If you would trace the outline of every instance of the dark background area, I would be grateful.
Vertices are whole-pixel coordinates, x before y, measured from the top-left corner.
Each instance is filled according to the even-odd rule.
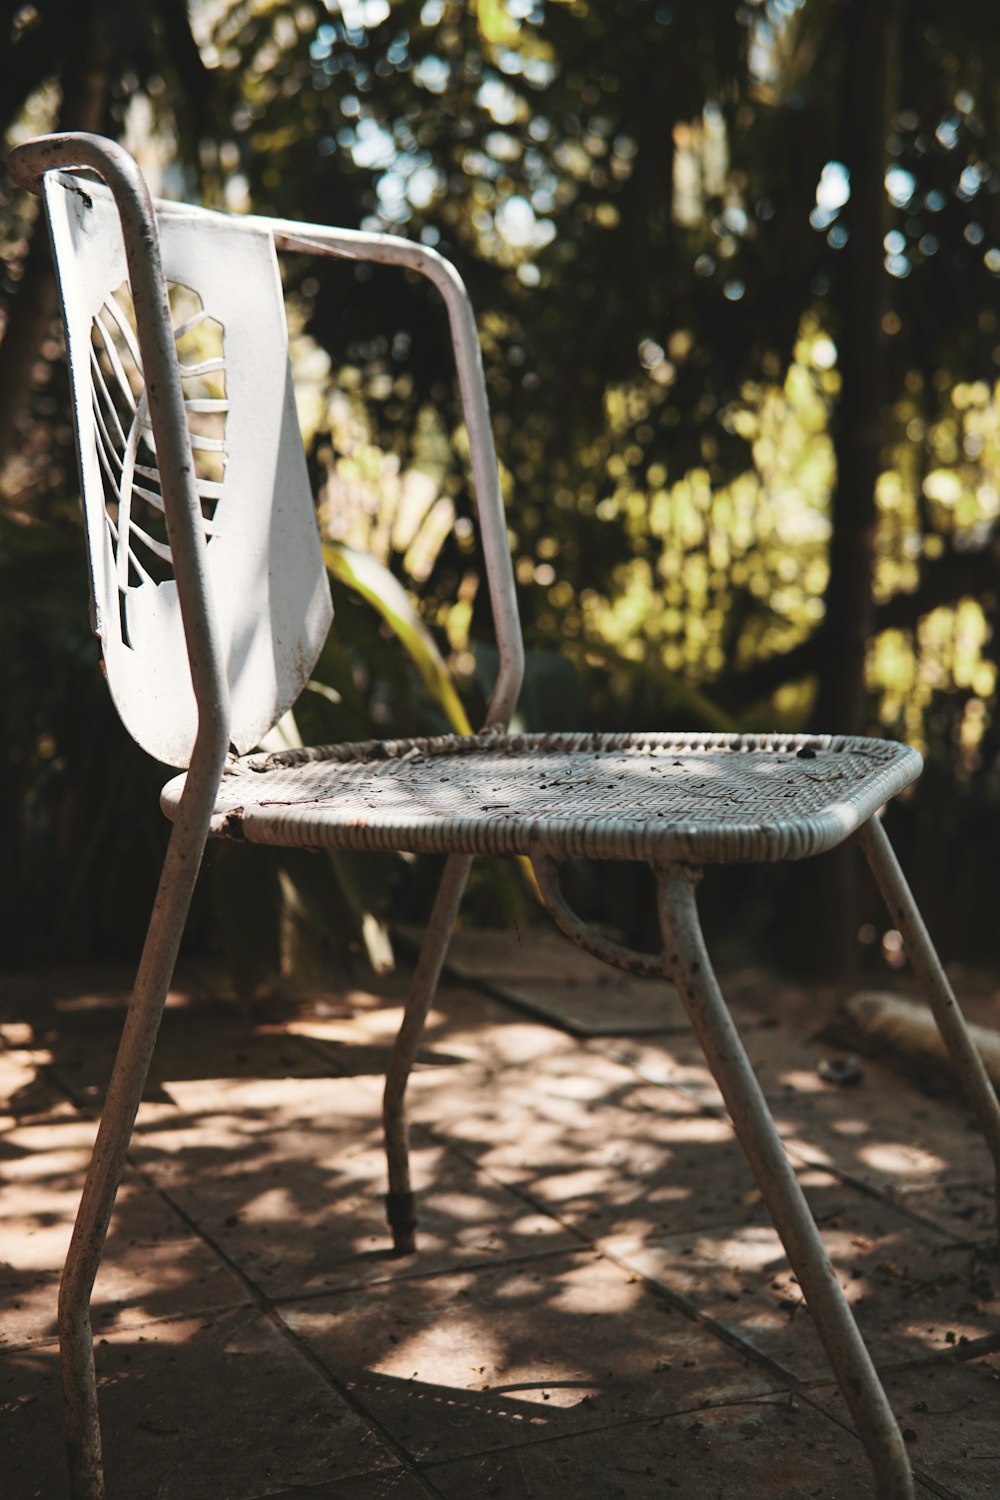
[[[1000,39],[990,7],[967,0],[769,0],[765,3],[509,0],[279,4],[263,15],[239,0],[191,15],[181,2],[2,4],[0,90],[7,145],[45,129],[94,129],[125,141],[161,195],[409,235],[436,246],[459,265],[477,308],[530,657],[522,720],[526,728],[813,730],[903,737],[927,755],[925,778],[888,823],[944,955],[982,963],[996,959],[995,852],[999,846],[996,579],[999,497]],[[130,956],[143,933],[166,834],[155,796],[165,773],[130,744],[103,691],[87,623],[84,551],[55,288],[34,202],[0,182],[0,696],[3,706],[0,896],[7,965]],[[369,547],[408,587],[474,722],[494,668],[444,318],[434,297],[406,277],[298,262],[285,267],[308,452],[329,544]],[[404,862],[341,857],[325,862],[218,848],[211,851],[188,937],[189,951],[226,950],[238,988],[250,992],[270,974],[387,961],[386,915],[418,918],[427,881]],[[712,927],[780,962],[834,974],[896,957],[850,852],[787,875],[727,874],[705,888]],[[334,567],[337,627],[316,675],[341,701],[309,693],[295,712],[306,739],[446,728],[445,709],[417,670],[418,636],[398,638]],[[571,879],[579,904],[636,943],[650,940],[651,910],[632,878],[578,870]],[[535,903],[517,875],[484,868],[470,898],[470,920],[531,919]],[[404,495],[418,519],[401,524]]]

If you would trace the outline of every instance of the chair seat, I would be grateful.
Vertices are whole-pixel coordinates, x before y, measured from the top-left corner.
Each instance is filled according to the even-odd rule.
[[[506,735],[487,733],[478,736],[366,742],[250,756],[232,762],[223,778],[211,829],[213,835],[272,845],[612,859],[683,860],[699,863],[761,862],[814,855],[839,843],[921,773],[922,761],[917,751],[892,742],[852,737],[680,735]],[[174,815],[184,776],[167,783],[160,800],[168,817]]]

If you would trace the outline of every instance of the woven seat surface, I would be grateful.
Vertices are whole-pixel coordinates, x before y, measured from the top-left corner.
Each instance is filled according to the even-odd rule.
[[[253,756],[234,762],[223,775],[212,834],[262,843],[316,847],[629,859],[686,859],[703,863],[768,861],[810,855],[835,846],[920,773],[918,752],[891,742],[859,738],[666,735],[488,735],[371,742]],[[171,816],[184,782],[180,776],[163,788],[163,809]]]

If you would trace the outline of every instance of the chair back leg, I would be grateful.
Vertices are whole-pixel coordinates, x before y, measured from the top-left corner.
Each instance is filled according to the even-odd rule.
[[[871,818],[857,834],[893,922],[899,929],[916,978],[931,1009],[953,1066],[984,1136],[994,1164],[998,1233],[1000,1229],[1000,1103],[938,956],[880,819]]]
[[[798,1181],[790,1164],[761,1089],[713,973],[701,930],[695,900],[695,885],[700,873],[674,864],[658,871],[658,900],[667,976],[675,985],[723,1098],[772,1220],[785,1249],[874,1472],[879,1500],[914,1500],[912,1474],[902,1435],[829,1259]]]
[[[417,964],[401,1026],[390,1055],[383,1098],[383,1120],[388,1172],[388,1191],[385,1198],[386,1214],[397,1256],[415,1252],[416,1207],[409,1169],[408,1129],[405,1110],[405,1090],[419,1048],[429,1007],[434,997],[472,863],[472,856],[450,855],[447,860]]]
[[[141,1100],[205,843],[206,808],[202,808],[174,825],[105,1102],[59,1290],[58,1321],[72,1500],[104,1500],[105,1492],[90,1308],[91,1298],[139,1104]]]

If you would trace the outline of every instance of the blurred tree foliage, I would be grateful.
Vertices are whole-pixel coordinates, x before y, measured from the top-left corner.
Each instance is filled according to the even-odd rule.
[[[598,727],[805,727],[891,731],[928,751],[931,770],[900,831],[915,878],[950,858],[963,869],[933,916],[951,948],[991,947],[987,863],[998,822],[996,540],[1000,501],[1000,338],[994,313],[1000,268],[1000,40],[976,0],[620,0],[613,8],[579,0],[211,0],[114,7],[39,0],[4,7],[7,139],[68,119],[83,59],[91,82],[89,123],[126,138],[165,191],[233,209],[391,229],[436,245],[459,264],[478,311],[531,662],[525,715],[540,728],[554,704]],[[407,586],[437,638],[474,719],[490,676],[488,628],[444,318],[433,294],[397,273],[296,262],[286,267],[300,404],[329,544],[371,552]],[[11,816],[11,837],[40,870],[62,837],[67,875],[46,893],[78,891],[65,951],[112,940],[78,871],[103,848],[85,779],[106,785],[118,740],[71,676],[92,651],[69,621],[61,570],[78,548],[58,337],[47,330],[24,378],[2,387],[11,434],[3,469],[8,684],[22,810]],[[406,661],[391,665],[377,622],[340,575],[340,692],[381,729],[435,714]],[[32,206],[9,194],[0,201],[8,353],[24,303]],[[3,898],[9,912],[44,888],[17,878]]]

